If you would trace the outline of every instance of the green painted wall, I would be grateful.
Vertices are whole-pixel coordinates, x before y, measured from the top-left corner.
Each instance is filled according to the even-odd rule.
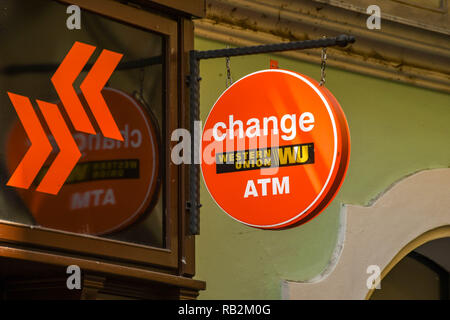
[[[339,193],[331,205],[314,220],[300,227],[283,231],[264,231],[242,225],[230,218],[216,206],[203,184],[201,190],[201,235],[197,237],[196,247],[197,278],[207,282],[207,290],[201,293],[200,299],[281,299],[281,283],[282,279],[295,280],[307,280],[319,274],[327,265],[336,244],[339,221],[339,210],[341,202],[364,205],[396,181],[419,170],[450,166],[450,95],[335,69],[327,68],[327,86],[339,101],[344,110],[349,124],[352,144],[350,164],[346,179]],[[226,71],[224,58],[201,61],[201,118],[204,122],[215,101],[225,88]],[[270,55],[251,55],[253,56],[231,58],[232,77],[236,80],[249,73],[269,67]],[[320,75],[320,66],[281,57],[275,57],[281,68],[296,71],[317,79]],[[197,38],[194,43],[197,50],[224,48],[225,44]]]

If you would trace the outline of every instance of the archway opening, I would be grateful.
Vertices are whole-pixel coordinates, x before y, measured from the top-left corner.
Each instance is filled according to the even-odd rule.
[[[381,281],[381,288],[374,291],[370,298],[372,300],[449,300],[450,291],[449,286],[450,256],[450,237],[446,237],[430,241],[418,247],[409,253],[395,265]]]

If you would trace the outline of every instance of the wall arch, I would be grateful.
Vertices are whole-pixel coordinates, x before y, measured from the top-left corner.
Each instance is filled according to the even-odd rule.
[[[282,296],[286,299],[367,299],[370,295],[366,282],[370,274],[366,273],[368,265],[378,265],[382,271],[382,277],[388,273],[405,255],[425,242],[450,235],[450,168],[445,169],[425,170],[402,179],[390,187],[368,206],[344,205],[341,212],[342,225],[337,245],[329,265],[323,273],[317,277],[308,281],[284,281],[282,287]]]
[[[426,232],[415,239],[409,243],[403,248],[397,254],[383,270],[381,276],[381,280],[384,279],[387,274],[404,258],[411,252],[424,244],[437,239],[448,237],[450,237],[450,226],[443,226]],[[375,289],[370,289],[365,298],[370,299]]]

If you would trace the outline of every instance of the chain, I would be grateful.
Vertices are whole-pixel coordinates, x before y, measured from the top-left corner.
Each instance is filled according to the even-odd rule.
[[[326,67],[327,53],[327,49],[325,46],[323,49],[322,47],[321,58],[321,79],[319,83],[320,86],[322,86],[325,84],[326,80]]]
[[[227,73],[226,80],[226,88],[227,88],[232,85],[233,81],[231,75],[230,61],[230,57],[226,57],[226,69]],[[229,48],[229,46],[226,47]]]
[[[140,80],[139,78],[140,84],[140,89],[139,93],[142,99],[143,97],[144,84],[145,76],[145,72],[144,68],[141,68],[140,71]]]
[[[144,89],[145,73],[145,69],[143,68],[142,67],[139,71],[139,91],[137,90],[136,89],[133,93],[133,97],[138,100],[138,101],[144,105],[148,105],[145,100],[144,97]]]

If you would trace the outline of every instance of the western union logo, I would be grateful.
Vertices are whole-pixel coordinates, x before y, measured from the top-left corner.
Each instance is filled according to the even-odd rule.
[[[306,144],[301,144],[284,146],[269,148],[255,149],[245,150],[223,153],[216,154],[216,174],[242,171],[289,166],[310,164],[314,163],[314,143],[308,143]]]
[[[114,160],[93,161],[77,163],[70,175],[64,184],[69,184],[93,181],[102,180],[132,179],[139,179],[140,175],[140,163],[139,159],[118,159]],[[37,176],[37,181],[40,181],[47,171],[49,167],[43,167]]]

